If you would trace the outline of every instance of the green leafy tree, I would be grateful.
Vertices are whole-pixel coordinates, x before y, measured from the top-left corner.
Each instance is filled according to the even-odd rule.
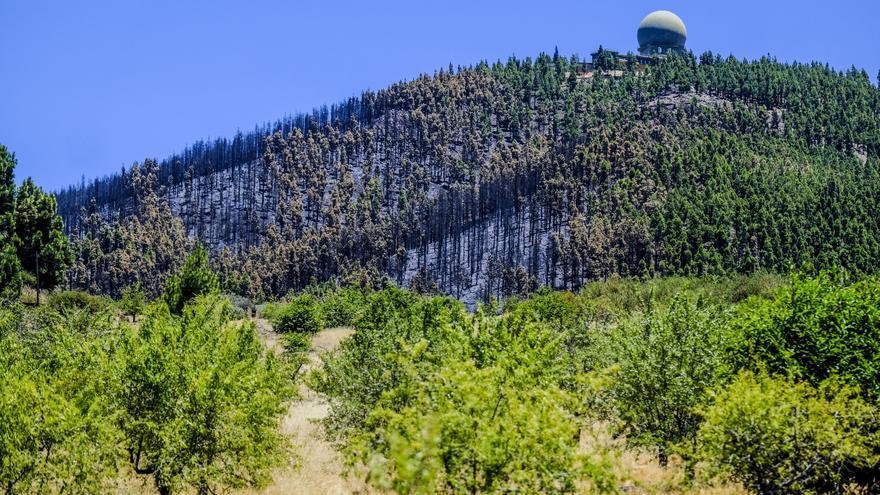
[[[449,352],[448,326],[463,319],[465,315],[463,304],[448,298],[420,298],[411,292],[395,288],[388,288],[369,295],[355,324],[356,334],[342,342],[337,350],[322,357],[323,366],[310,376],[310,387],[329,397],[330,413],[324,423],[328,434],[333,439],[343,442],[352,434],[362,429],[369,413],[384,394],[399,385],[402,374],[399,360],[393,358],[393,353],[401,351],[401,345],[412,345],[424,339],[431,343],[427,353],[422,355],[424,360],[437,360]]]
[[[294,393],[286,367],[261,344],[252,323],[228,322],[229,302],[219,297],[201,297],[185,308],[182,318],[173,317],[164,305],[154,305],[148,309],[138,332],[131,335],[125,346],[120,378],[123,392],[119,397],[123,413],[118,422],[125,436],[132,466],[137,473],[151,475],[159,492],[164,495],[193,488],[200,494],[214,493],[225,488],[262,487],[270,481],[270,470],[284,461],[287,453],[284,440],[278,429],[286,408],[285,403]]]
[[[115,393],[114,362],[107,343],[113,341],[108,326],[81,313],[74,317],[61,317],[50,308],[38,315],[31,316],[15,334],[0,338],[0,462],[0,492],[11,494],[71,493],[75,494],[112,493],[118,470],[120,435],[114,424],[116,410],[112,398]]]
[[[142,287],[138,282],[122,290],[122,298],[120,302],[121,309],[131,317],[133,322],[137,316],[141,314],[146,304],[147,299]]]
[[[741,372],[729,386],[713,394],[711,403],[702,410],[703,423],[698,434],[700,458],[721,471],[730,474],[749,489],[761,494],[847,493],[873,493],[880,485],[880,421],[877,409],[859,397],[856,389],[831,381],[820,384],[818,388],[804,382],[798,383],[766,375]]]
[[[322,326],[317,299],[310,295],[301,295],[285,303],[282,303],[280,307],[276,309],[271,319],[274,329],[279,332],[286,333],[296,332],[294,333],[314,334],[321,330]]]
[[[574,493],[588,485],[593,493],[616,492],[616,482],[604,451],[580,452],[578,444],[582,425],[575,419],[576,397],[558,386],[565,372],[558,337],[544,327],[516,317],[505,319],[479,314],[464,324],[471,332],[437,334],[442,340],[422,340],[412,345],[403,345],[388,357],[396,361],[397,386],[383,394],[370,413],[361,432],[353,437],[348,454],[370,470],[370,480],[381,488],[404,494],[426,493]]]
[[[33,276],[39,288],[49,290],[63,282],[66,268],[69,266],[70,248],[67,237],[63,233],[63,222],[56,210],[56,200],[54,195],[44,193],[29,177],[18,189],[16,194],[14,227],[16,248],[22,269]]]
[[[680,442],[694,439],[701,420],[693,409],[704,401],[705,393],[718,382],[721,367],[722,321],[715,309],[702,307],[684,297],[675,297],[669,309],[657,308],[649,309],[645,315],[637,315],[610,329],[607,343],[596,346],[596,351],[608,357],[595,359],[607,363],[611,368],[607,407],[611,416],[619,420],[621,431],[630,443],[656,448],[661,464],[665,464],[668,456]]]
[[[182,314],[185,304],[198,296],[218,293],[220,285],[218,277],[208,264],[208,252],[200,243],[187,259],[180,273],[170,276],[166,282],[164,294],[164,299],[173,314]]]
[[[814,277],[794,274],[790,287],[771,300],[756,299],[738,309],[731,322],[732,334],[728,346],[728,359],[734,369],[743,367],[755,370],[765,367],[772,372],[786,375],[790,374],[816,385],[834,374],[858,387],[871,398],[880,395],[880,283],[876,277],[848,283],[840,276],[825,271]]]
[[[319,304],[321,319],[327,327],[349,326],[353,325],[359,313],[363,311],[363,307],[365,300],[365,296],[362,290],[358,288],[349,286],[336,288],[321,295]]]
[[[492,494],[513,492],[527,494],[576,493],[586,481],[592,488],[591,493],[608,493],[617,490],[610,465],[601,455],[590,457],[578,451],[579,426],[565,406],[573,402],[573,397],[554,386],[537,387],[520,381],[519,370],[494,365],[477,368],[472,361],[454,361],[423,380],[408,383],[410,388],[395,389],[394,394],[406,394],[407,406],[400,410],[390,409],[381,401],[368,417],[366,433],[355,441],[351,450],[370,470],[370,480],[379,487],[401,494],[466,493]],[[521,359],[528,361],[533,356],[523,355]]]

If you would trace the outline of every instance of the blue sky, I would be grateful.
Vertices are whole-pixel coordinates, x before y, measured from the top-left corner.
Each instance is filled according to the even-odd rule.
[[[198,139],[230,135],[284,115],[304,111],[448,65],[469,65],[479,61],[534,56],[543,51],[586,55],[600,44],[623,51],[636,49],[636,26],[643,16],[656,8],[673,10],[683,18],[689,30],[688,47],[698,53],[707,50],[749,58],[771,54],[784,61],[823,61],[837,68],[864,67],[875,82],[880,65],[880,3],[875,0],[825,2],[752,0],[578,1],[547,0],[535,2],[473,0],[419,1],[170,1],[158,0],[74,1],[0,0],[0,140],[18,156],[17,180],[32,175],[40,185],[53,190],[80,180],[111,173],[146,157],[162,158]]]

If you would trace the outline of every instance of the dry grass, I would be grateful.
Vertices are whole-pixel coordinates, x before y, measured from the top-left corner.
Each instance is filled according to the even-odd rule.
[[[272,495],[289,494],[319,494],[336,495],[368,493],[363,482],[345,476],[343,462],[340,455],[325,438],[317,421],[328,415],[329,406],[319,395],[302,385],[300,399],[291,404],[289,411],[282,423],[282,432],[289,437],[297,452],[298,465],[276,471],[273,482],[269,487],[260,491],[249,490],[239,493]],[[312,337],[312,349],[309,353],[306,367],[311,368],[320,365],[319,352],[335,349],[340,342],[354,331],[349,328],[332,328],[323,330]],[[281,347],[278,336],[266,320],[256,320],[258,330],[270,348],[279,351]]]
[[[588,430],[581,433],[581,449],[586,452],[607,452],[612,459],[619,486],[624,493],[645,494],[729,495],[743,495],[747,493],[740,485],[729,482],[699,483],[687,483],[685,468],[680,458],[672,455],[666,468],[660,465],[655,455],[626,448],[624,440],[612,438],[606,425],[597,422]]]
[[[620,457],[620,466],[629,473],[629,481],[622,483],[632,493],[660,494],[725,495],[743,495],[747,493],[740,485],[728,482],[720,482],[712,484],[698,484],[688,487],[685,478],[684,468],[679,460],[671,459],[669,465],[665,468],[660,466],[655,457],[630,451],[625,451]]]

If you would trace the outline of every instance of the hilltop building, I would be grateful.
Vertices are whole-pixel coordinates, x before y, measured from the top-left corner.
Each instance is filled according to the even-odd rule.
[[[639,44],[639,54],[647,56],[659,55],[669,53],[685,53],[685,44],[687,37],[687,30],[682,20],[674,13],[665,10],[661,10],[650,13],[642,20],[637,31],[637,37]]]
[[[584,64],[578,71],[579,77],[592,78],[596,71],[600,71],[603,77],[618,77],[623,74],[623,70],[631,64],[635,66],[636,70],[642,67],[653,64],[659,59],[669,54],[686,52],[685,44],[687,39],[687,30],[681,18],[669,11],[659,10],[649,14],[640,22],[637,32],[637,38],[639,45],[637,54],[625,54],[615,50],[600,49],[591,54],[591,62]]]

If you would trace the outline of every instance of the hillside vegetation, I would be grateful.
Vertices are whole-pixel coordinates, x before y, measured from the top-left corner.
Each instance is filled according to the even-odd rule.
[[[590,281],[615,276],[656,276],[749,273],[758,270],[786,272],[791,266],[843,267],[854,273],[875,273],[880,249],[878,234],[880,92],[863,71],[838,72],[820,64],[782,64],[770,59],[743,61],[709,54],[669,58],[643,72],[624,71],[622,77],[582,77],[579,60],[556,55],[441,71],[304,116],[286,120],[230,141],[199,144],[161,163],[149,159],[118,175],[60,193],[58,201],[77,254],[71,283],[91,291],[114,294],[137,282],[155,294],[165,276],[181,264],[188,233],[209,245],[224,288],[258,299],[277,296],[329,278],[375,283],[384,276],[400,285],[444,292],[469,302],[526,293],[542,285],[574,291]]]

